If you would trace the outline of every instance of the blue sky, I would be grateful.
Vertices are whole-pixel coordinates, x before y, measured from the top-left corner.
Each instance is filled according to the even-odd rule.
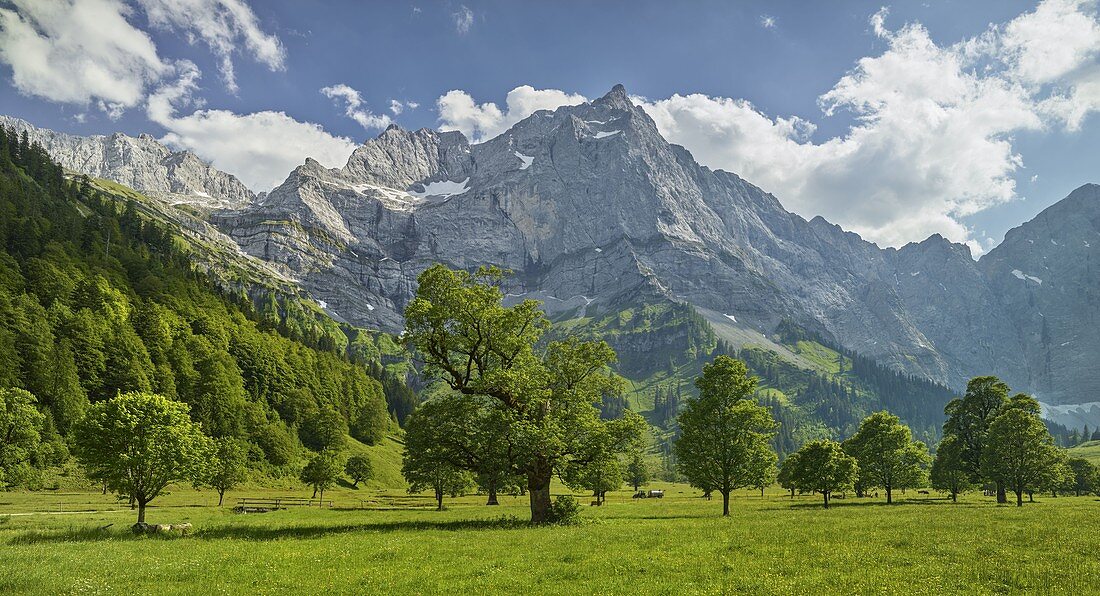
[[[308,2],[277,0],[11,0],[0,5],[0,111],[49,128],[79,134],[150,133],[177,147],[190,149],[259,190],[271,188],[308,155],[338,167],[352,147],[389,125],[459,129],[476,139],[489,138],[532,110],[597,97],[621,81],[672,141],[685,145],[706,165],[731,170],[775,193],[785,205],[807,217],[820,214],[883,245],[899,245],[937,232],[981,251],[1000,241],[1004,233],[1085,182],[1100,182],[1100,71],[1096,65],[1100,39],[1095,0],[963,2],[570,2]]]

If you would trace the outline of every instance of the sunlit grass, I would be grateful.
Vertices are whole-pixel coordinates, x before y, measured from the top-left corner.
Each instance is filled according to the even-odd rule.
[[[1080,457],[1100,466],[1100,441],[1089,441],[1068,449],[1069,457]]]
[[[1097,515],[1100,503],[1096,498],[1043,498],[1020,509],[974,495],[955,505],[939,497],[910,494],[894,507],[872,500],[841,499],[827,512],[813,496],[790,498],[780,493],[737,495],[729,519],[720,518],[720,500],[706,501],[685,486],[669,485],[666,499],[632,500],[628,491],[612,494],[604,507],[586,507],[579,526],[529,528],[525,497],[505,497],[501,507],[485,507],[479,495],[449,501],[447,511],[433,512],[430,496],[389,491],[334,491],[337,510],[304,509],[242,515],[209,506],[211,493],[179,488],[148,512],[151,523],[194,523],[196,534],[183,538],[135,537],[127,531],[135,516],[129,510],[57,515],[3,516],[9,512],[50,509],[41,493],[0,493],[0,551],[3,559],[0,592],[75,593],[156,592],[160,593],[279,592],[318,593],[766,593],[1096,593],[1100,567]],[[113,498],[87,494],[68,498],[89,507],[111,506]],[[272,496],[272,491],[254,491],[249,496]]]

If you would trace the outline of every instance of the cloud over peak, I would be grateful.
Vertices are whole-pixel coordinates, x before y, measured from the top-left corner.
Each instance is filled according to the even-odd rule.
[[[842,134],[815,142],[815,123],[799,116],[769,116],[744,99],[691,94],[653,100],[635,98],[669,141],[686,146],[702,164],[733,171],[776,194],[788,208],[808,218],[819,214],[880,244],[897,246],[938,233],[951,240],[968,244],[977,255],[990,245],[988,237],[979,239],[963,222],[964,217],[1017,198],[1015,177],[1024,163],[1012,144],[1017,132],[1079,128],[1083,119],[1100,108],[1100,26],[1092,0],[1046,0],[1035,9],[976,37],[946,46],[937,44],[923,25],[913,22],[891,30],[885,7],[869,17],[871,33],[887,42],[881,54],[862,58],[817,100],[824,118],[850,113],[855,122]],[[509,92],[504,110],[493,103],[478,104],[465,91],[450,91],[437,102],[442,130],[460,130],[478,141],[494,136],[535,111],[583,101],[582,96],[524,86]]]

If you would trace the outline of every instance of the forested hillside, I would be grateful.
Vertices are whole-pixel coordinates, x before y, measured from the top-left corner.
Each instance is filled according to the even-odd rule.
[[[33,468],[64,459],[66,433],[89,405],[128,391],[152,391],[189,404],[192,418],[212,437],[238,437],[249,442],[251,466],[278,473],[299,460],[303,447],[316,446],[323,426],[332,425],[368,445],[380,442],[392,426],[381,381],[378,349],[367,334],[319,332],[314,315],[304,316],[302,303],[269,293],[250,298],[247,291],[231,293],[215,283],[207,270],[196,267],[189,243],[162,223],[144,215],[135,200],[112,195],[82,179],[68,179],[39,146],[0,129],[0,341],[0,388],[22,388],[34,395],[45,418],[43,448],[28,457],[21,481],[33,478]],[[398,400],[412,400],[408,388],[392,377],[385,379]]]
[[[606,339],[620,357],[615,370],[629,380],[625,395],[604,397],[603,414],[611,418],[627,407],[643,413],[658,432],[660,449],[667,455],[670,442],[677,434],[677,416],[686,399],[697,394],[693,381],[700,373],[702,364],[721,354],[743,359],[752,374],[760,378],[757,397],[781,424],[772,444],[780,454],[791,453],[808,440],[825,437],[839,439],[852,435],[865,415],[884,409],[895,413],[911,427],[916,436],[930,443],[937,441],[944,418],[944,407],[955,393],[941,385],[893,370],[851,351],[840,349],[826,340],[787,321],[778,326],[769,346],[748,344],[739,349],[718,338],[707,320],[688,305],[665,302],[646,304],[622,311],[558,320],[551,334],[558,336],[569,334],[592,339]]]

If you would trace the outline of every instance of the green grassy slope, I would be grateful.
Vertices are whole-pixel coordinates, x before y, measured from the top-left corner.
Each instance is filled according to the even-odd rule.
[[[1086,459],[1095,464],[1100,465],[1100,441],[1089,441],[1067,449],[1070,457],[1078,457]]]
[[[371,460],[373,472],[373,478],[359,486],[367,489],[377,490],[386,489],[404,489],[407,485],[401,473],[402,460],[404,449],[403,439],[396,435],[390,435],[377,445],[369,446],[349,438],[349,455],[366,454]]]

